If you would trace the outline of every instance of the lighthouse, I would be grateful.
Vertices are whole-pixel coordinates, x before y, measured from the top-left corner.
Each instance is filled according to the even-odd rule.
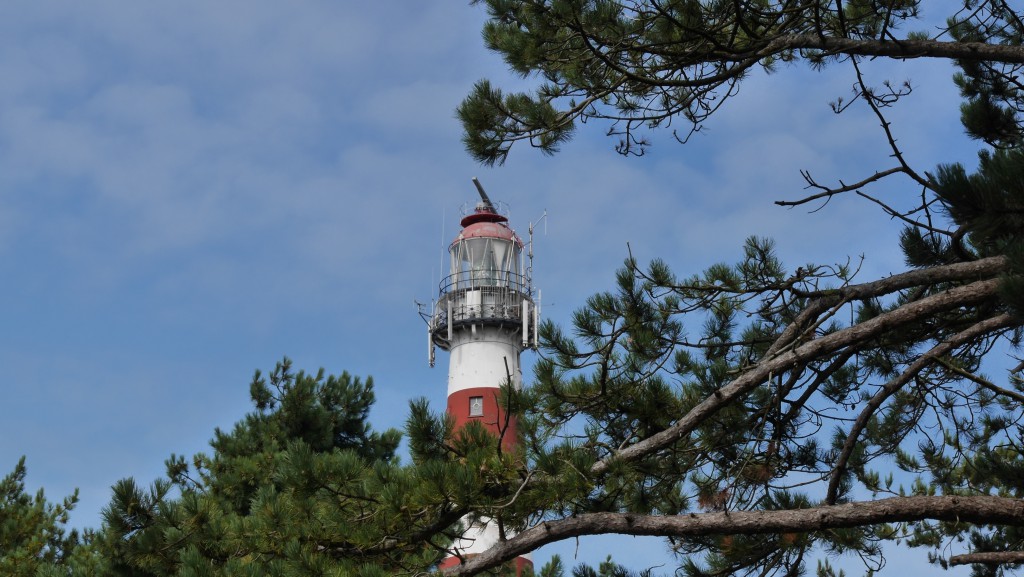
[[[520,353],[529,348],[536,348],[539,311],[534,299],[531,277],[532,258],[523,242],[509,226],[508,219],[491,201],[479,182],[473,178],[481,200],[461,220],[461,231],[449,246],[449,274],[441,280],[438,296],[428,321],[430,365],[434,364],[436,347],[449,352],[449,365],[447,385],[447,413],[454,419],[456,429],[476,420],[498,437],[505,448],[512,448],[516,442],[516,425],[514,416],[506,414],[499,402],[501,385],[508,382],[517,390],[521,385]],[[452,553],[439,565],[442,569],[459,564],[459,558],[483,553],[499,541],[498,523],[479,517],[464,519],[465,532],[452,544]],[[516,559],[516,574],[531,560],[526,556]]]

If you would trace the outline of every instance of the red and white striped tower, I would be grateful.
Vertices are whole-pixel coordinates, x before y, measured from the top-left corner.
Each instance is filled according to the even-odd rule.
[[[454,419],[457,428],[476,420],[501,439],[504,447],[510,448],[516,443],[516,422],[499,405],[500,386],[509,380],[516,389],[521,386],[520,352],[528,348],[535,348],[539,313],[532,296],[530,265],[525,259],[523,242],[508,225],[508,219],[496,209],[477,180],[473,179],[481,198],[474,211],[461,220],[462,230],[450,246],[450,274],[442,280],[438,297],[429,321],[430,362],[433,366],[435,346],[449,352],[447,411]],[[496,523],[479,517],[474,521],[464,520],[467,530],[453,545],[453,553],[441,563],[441,569],[459,564],[458,555],[470,556],[484,552],[498,542],[499,531]],[[532,564],[528,555],[516,559],[517,575],[526,564]]]

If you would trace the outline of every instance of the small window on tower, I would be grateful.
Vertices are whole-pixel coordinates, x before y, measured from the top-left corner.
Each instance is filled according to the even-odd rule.
[[[476,417],[483,416],[483,397],[479,396],[474,397],[470,397],[469,402],[469,417]]]

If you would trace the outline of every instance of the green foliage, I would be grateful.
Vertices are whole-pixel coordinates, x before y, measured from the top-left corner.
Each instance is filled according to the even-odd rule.
[[[536,503],[538,519],[600,512],[671,515],[740,510],[784,511],[828,506],[870,496],[1019,494],[1023,363],[1012,368],[1001,385],[981,372],[990,358],[1019,348],[1024,312],[1024,253],[1021,61],[1023,15],[1004,1],[965,2],[949,16],[947,28],[934,34],[899,30],[920,17],[925,2],[818,2],[479,0],[489,10],[484,40],[518,74],[539,79],[536,93],[508,95],[482,80],[459,108],[469,152],[482,163],[501,163],[519,139],[552,154],[585,122],[605,119],[623,154],[643,154],[648,130],[672,124],[674,137],[684,142],[729,99],[752,70],[774,71],[780,63],[805,63],[814,69],[842,62],[854,65],[854,100],[864,103],[883,127],[897,169],[876,172],[854,186],[824,187],[803,173],[814,194],[791,205],[862,190],[887,174],[902,173],[912,181],[917,197],[908,208],[874,198],[888,216],[906,223],[900,242],[909,270],[893,278],[854,284],[851,263],[784,268],[767,240],[749,238],[739,263],[712,265],[703,273],[679,279],[658,259],[644,269],[630,258],[617,275],[615,290],[596,294],[572,318],[572,330],[546,324],[541,329],[543,354],[533,387],[522,393],[521,428],[531,480],[517,499]],[[978,551],[1020,550],[1022,541],[1016,527],[921,522],[769,535],[704,534],[670,539],[685,574],[800,574],[811,553],[858,554],[869,571],[880,566],[883,541],[931,547],[937,561],[950,540],[970,541]],[[946,57],[960,69],[954,80],[963,95],[962,120],[969,135],[991,145],[973,175],[959,165],[939,166],[933,176],[910,168],[883,113],[910,92],[910,85],[869,87],[863,72],[872,58]],[[818,575],[837,575],[826,561],[818,564]],[[832,107],[841,113],[851,104],[839,100]]]
[[[72,574],[86,576],[100,575],[102,561],[91,548],[91,531],[82,537],[76,530],[67,531],[66,526],[71,512],[78,500],[77,492],[57,503],[48,502],[41,488],[33,497],[25,491],[26,464],[23,456],[11,473],[0,479],[0,575],[15,577],[54,577]]]
[[[997,255],[1009,257],[1009,267],[1003,278],[1001,290],[1003,298],[1019,316],[1024,316],[1024,149],[1015,148],[1007,150],[996,150],[993,154],[982,150],[978,171],[970,176],[960,164],[939,166],[935,178],[935,190],[949,217],[960,229],[952,242],[949,252],[958,251],[973,258]],[[959,244],[961,236],[966,239],[966,246]]]
[[[595,568],[585,563],[578,564],[571,572],[571,577],[652,577],[652,569],[635,572],[613,562],[610,555],[606,560],[602,562]],[[541,569],[537,576],[542,577],[566,577],[565,568],[559,556],[555,554]],[[523,577],[533,577],[532,574]]]
[[[536,365],[535,384],[525,392],[520,427],[527,442],[527,464],[536,476],[520,497],[556,517],[608,511],[653,515],[671,515],[740,510],[784,511],[805,509],[872,496],[915,494],[1019,494],[1020,455],[1015,448],[1022,442],[1019,378],[1012,392],[1001,394],[978,374],[983,358],[1000,342],[1016,345],[1019,320],[963,339],[976,325],[1011,309],[996,291],[981,301],[920,317],[900,319],[904,312],[925,300],[977,281],[974,272],[940,281],[924,270],[915,283],[850,285],[848,267],[807,265],[788,273],[768,239],[749,238],[739,263],[711,265],[704,273],[679,280],[661,260],[643,270],[630,258],[616,276],[616,291],[596,294],[574,316],[571,334],[549,323],[542,327],[543,358]],[[820,531],[749,535],[710,534],[669,539],[683,574],[798,574],[815,552],[860,555],[869,568],[882,566],[882,542],[904,539],[910,528],[917,532],[913,545],[943,547],[943,535],[1005,544],[1017,539],[1016,527],[985,529],[964,524],[874,524]],[[817,342],[842,337],[884,320],[884,329],[836,348],[801,354],[733,400],[710,410],[702,409],[744,376],[797,350],[813,350]],[[615,458],[623,448],[641,445],[689,417],[695,420],[690,434],[626,462]],[[1000,240],[1002,248],[1019,238],[1004,225],[970,229],[971,250],[980,251],[981,233]],[[953,251],[927,259],[908,254],[908,259],[939,267],[958,262]],[[922,362],[922,353],[949,341],[959,344]],[[904,237],[911,249],[927,242],[928,236]],[[985,180],[994,163],[967,180]],[[969,218],[950,210],[950,219],[966,223]],[[819,574],[834,574],[828,564],[819,566]],[[995,248],[979,256],[1000,256]]]
[[[547,154],[558,152],[558,146],[570,138],[574,129],[572,118],[560,113],[550,104],[550,100],[535,99],[523,93],[505,95],[500,89],[493,88],[489,82],[485,80],[477,83],[471,96],[458,108],[457,113],[467,129],[463,141],[469,149],[479,151],[476,157],[487,164],[503,163],[511,146],[511,141],[521,139],[516,133],[521,122],[537,127],[535,133],[526,137],[532,145]],[[544,87],[540,92],[544,92],[554,87]]]
[[[172,455],[168,462],[168,475],[178,486],[207,489],[229,503],[232,510],[245,512],[256,491],[272,481],[276,461],[290,443],[298,442],[315,452],[352,451],[368,461],[392,459],[400,438],[398,431],[372,432],[366,420],[374,398],[372,378],[364,382],[345,373],[339,377],[325,376],[322,370],[315,375],[291,372],[291,363],[286,359],[269,374],[269,382],[258,370],[251,383],[250,394],[257,411],[248,415],[228,433],[216,429],[211,445],[214,451],[213,459],[202,454],[193,457],[194,479],[183,457]]]
[[[968,134],[997,148],[1015,147],[1020,145],[1024,132],[1021,125],[1022,101],[1021,85],[1015,77],[1016,67],[989,61],[964,59],[957,62],[961,71],[955,75],[954,80],[964,99],[961,109],[961,120]],[[1016,17],[1008,7],[1003,6],[996,9],[991,20],[967,20],[952,18],[949,23],[952,37],[959,42],[990,42],[1010,46],[1020,46],[1024,40],[1024,29],[1020,26],[999,26],[999,18]]]
[[[1020,56],[1013,48],[1020,47],[1024,29],[1020,15],[1001,1],[969,2],[949,16],[948,29],[936,36],[918,31],[900,32],[905,25],[922,19],[922,10],[935,8],[919,0],[823,2],[819,0],[765,1],[632,0],[628,2],[560,0],[474,0],[486,6],[489,18],[482,31],[487,47],[502,56],[510,69],[519,75],[539,79],[535,92],[506,95],[483,79],[458,108],[468,152],[485,164],[503,163],[513,143],[524,140],[546,153],[553,153],[573,135],[576,126],[597,119],[610,123],[609,134],[619,139],[615,149],[624,154],[642,154],[650,143],[644,133],[656,127],[671,127],[674,138],[684,142],[737,92],[744,79],[754,70],[775,71],[780,64],[806,63],[812,69],[865,57],[917,57],[923,55],[953,59],[962,70],[955,79],[965,99],[962,118],[970,135],[1000,146],[1013,146],[1021,138]],[[877,89],[859,86],[853,97],[885,108],[909,92],[887,84]],[[993,48],[982,55],[957,49],[956,43],[983,43]],[[845,103],[835,102],[837,112],[847,108]]]
[[[466,514],[485,516],[511,530],[524,526],[536,503],[517,503],[513,496],[523,483],[523,452],[504,449],[498,439],[476,423],[453,432],[451,418],[432,413],[424,401],[413,401],[408,426],[413,463],[404,466],[394,454],[400,439],[398,431],[374,432],[366,421],[374,398],[371,380],[292,372],[287,358],[265,379],[258,371],[249,389],[255,408],[228,432],[216,430],[209,455],[199,454],[189,459],[174,454],[167,462],[168,475],[143,488],[130,478],[115,484],[112,501],[104,511],[104,526],[97,545],[107,560],[107,574],[133,576],[270,576],[347,575],[366,577],[419,573],[436,565],[444,556],[446,547],[461,532]],[[516,392],[509,389],[503,405],[513,411],[521,410]]]
[[[383,575],[408,567],[428,567],[440,558],[437,550],[424,544],[424,540],[456,523],[458,518],[437,502],[452,504],[420,478],[429,473],[401,467],[394,453],[401,437],[397,431],[373,432],[366,420],[374,398],[372,380],[363,381],[344,373],[340,377],[293,372],[287,358],[265,379],[258,371],[249,389],[256,410],[237,423],[230,433],[217,430],[211,443],[212,455],[198,454],[189,461],[174,454],[168,461],[168,478],[156,481],[147,489],[128,478],[115,485],[112,502],[105,510],[101,548],[109,560],[111,575],[306,575],[319,574]],[[442,513],[440,522],[433,514],[437,508]]]

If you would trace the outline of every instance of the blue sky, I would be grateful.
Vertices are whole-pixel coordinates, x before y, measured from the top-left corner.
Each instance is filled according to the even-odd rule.
[[[790,266],[865,256],[864,279],[900,270],[893,225],[868,203],[838,198],[822,211],[777,208],[772,201],[802,194],[801,168],[825,181],[852,180],[892,165],[876,122],[862,107],[836,117],[827,102],[848,94],[852,79],[846,66],[818,74],[795,68],[749,78],[734,101],[685,147],[666,132],[653,134],[654,150],[643,158],[620,158],[601,126],[587,126],[553,159],[519,146],[503,168],[481,168],[463,151],[454,109],[476,80],[487,77],[508,88],[527,86],[481,45],[482,8],[461,2],[388,2],[224,0],[139,3],[122,0],[28,2],[11,0],[0,5],[0,286],[0,470],[7,472],[26,454],[29,486],[57,499],[79,487],[82,497],[71,524],[96,527],[112,483],[130,475],[145,483],[163,474],[165,457],[204,451],[215,427],[229,427],[249,410],[248,383],[255,368],[268,370],[285,354],[300,368],[374,376],[379,400],[371,417],[376,427],[401,426],[409,399],[423,395],[440,407],[445,396],[445,358],[427,368],[425,327],[413,303],[434,297],[445,245],[456,233],[459,207],[476,197],[470,178],[478,176],[492,197],[507,203],[519,232],[548,212],[536,238],[535,282],[543,292],[543,315],[564,323],[589,294],[609,288],[629,246],[642,261],[659,256],[685,274],[739,257],[742,240],[752,234],[774,237]],[[960,161],[973,167],[975,146],[962,135],[950,68],[942,62],[871,63],[871,80],[911,80],[916,92],[893,111],[894,129],[914,164],[930,169],[940,162]],[[917,193],[907,182],[894,182],[877,192],[897,203]]]

